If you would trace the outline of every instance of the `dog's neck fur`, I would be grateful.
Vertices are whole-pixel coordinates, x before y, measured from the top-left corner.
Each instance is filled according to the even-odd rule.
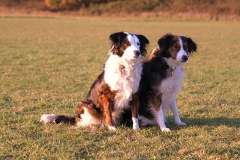
[[[185,65],[185,63],[180,62],[171,58],[164,58],[166,62],[169,66],[171,69],[175,70],[177,68],[181,68],[182,69]]]
[[[141,59],[141,56],[136,59],[132,59],[130,60],[124,59],[116,55],[110,54],[110,56],[107,61],[105,65],[105,69],[104,78],[105,82],[109,85],[112,91],[117,91],[114,101],[115,105],[114,103],[115,108],[121,108],[128,107],[128,103],[132,98],[132,94],[136,93],[138,89],[139,84],[141,77],[142,67],[140,63]]]

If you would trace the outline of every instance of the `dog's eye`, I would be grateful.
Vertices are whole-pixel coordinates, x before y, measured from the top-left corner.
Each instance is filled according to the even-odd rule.
[[[131,44],[132,43],[128,42],[123,43],[129,46],[131,46]]]
[[[137,42],[137,45],[140,46],[140,44],[141,43]]]
[[[180,48],[179,47],[179,46],[175,44],[172,46],[176,49]]]

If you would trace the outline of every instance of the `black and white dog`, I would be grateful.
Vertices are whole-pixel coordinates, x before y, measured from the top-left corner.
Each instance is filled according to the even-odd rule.
[[[139,121],[142,126],[154,124],[159,124],[161,131],[170,131],[170,129],[166,127],[165,122],[165,118],[167,110],[171,109],[174,116],[175,122],[178,125],[187,125],[181,121],[176,103],[176,94],[180,91],[182,83],[184,77],[184,73],[183,68],[187,61],[191,53],[197,51],[197,45],[191,38],[183,36],[179,36],[171,34],[166,34],[159,39],[158,43],[159,47],[155,48],[142,64],[143,69],[142,74],[142,78],[140,83],[139,92]]]
[[[137,93],[141,77],[142,69],[141,61],[146,54],[146,47],[149,43],[149,41],[145,36],[141,35],[133,34],[125,32],[118,32],[110,35],[111,47],[109,54],[110,55],[106,63],[102,72],[97,78],[91,87],[89,92],[87,96],[77,107],[77,117],[68,117],[63,115],[47,114],[42,114],[40,121],[45,123],[52,122],[52,123],[69,122],[78,126],[85,126],[102,124],[106,124],[110,130],[116,130],[115,125],[121,124],[122,112],[123,108],[131,108],[132,112],[133,129],[139,130],[138,115],[137,107],[138,99]]]

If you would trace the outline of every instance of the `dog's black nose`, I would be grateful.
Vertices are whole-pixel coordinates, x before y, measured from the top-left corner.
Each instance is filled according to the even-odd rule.
[[[188,56],[186,55],[185,54],[182,58],[183,62],[186,62],[188,60]]]
[[[141,54],[140,53],[139,51],[134,51],[134,52],[137,57]]]

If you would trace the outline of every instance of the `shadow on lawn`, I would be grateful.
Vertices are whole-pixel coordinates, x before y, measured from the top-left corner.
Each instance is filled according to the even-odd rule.
[[[167,119],[166,126],[172,130],[178,130],[182,128],[182,127],[195,126],[218,126],[225,125],[229,127],[234,127],[239,128],[240,122],[240,118],[228,118],[224,117],[212,118],[181,118],[181,120],[186,123],[187,123],[187,126],[178,126],[177,123],[176,125],[172,116],[168,116]],[[129,119],[128,124],[122,125],[125,127],[132,128],[132,121],[130,120]],[[141,126],[141,128],[145,128],[158,127],[158,125],[150,125],[146,126]]]
[[[179,130],[184,127],[195,126],[200,126],[198,127],[204,126],[215,127],[224,125],[229,127],[233,127],[240,128],[240,118],[228,118],[224,117],[212,118],[183,118],[182,116],[181,120],[187,124],[187,126],[178,126],[178,125],[174,123],[173,117],[167,117],[167,119],[166,126],[172,130]],[[147,126],[150,127],[152,126]]]
[[[220,117],[216,118],[182,118],[182,121],[186,122],[188,126],[216,126],[225,125],[231,127],[235,127],[239,128],[240,122],[240,118],[229,118],[223,117]]]

